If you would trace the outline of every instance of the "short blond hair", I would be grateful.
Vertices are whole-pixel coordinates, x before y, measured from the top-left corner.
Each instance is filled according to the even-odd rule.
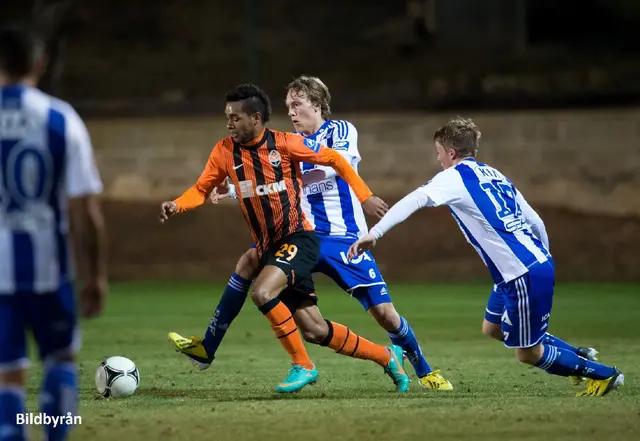
[[[298,94],[302,94],[315,106],[319,107],[321,111],[321,115],[323,119],[327,119],[331,114],[330,104],[331,100],[331,96],[328,88],[318,77],[302,75],[292,81],[287,87],[287,93],[292,91]]]
[[[434,134],[434,141],[438,141],[443,147],[453,149],[457,152],[459,157],[475,157],[478,152],[481,134],[473,120],[460,117],[456,117],[440,128]]]

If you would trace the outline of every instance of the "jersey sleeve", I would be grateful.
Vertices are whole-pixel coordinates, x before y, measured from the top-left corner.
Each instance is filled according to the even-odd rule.
[[[291,133],[286,133],[286,144],[290,157],[297,161],[304,162],[331,167],[346,181],[354,191],[360,202],[363,202],[373,195],[371,191],[355,170],[343,156],[336,151],[318,143],[313,140]]]
[[[435,207],[443,205],[451,206],[461,201],[464,190],[464,185],[458,172],[452,167],[437,174],[429,181],[417,189],[425,194],[429,199],[428,206]]]
[[[78,114],[74,111],[70,111],[67,115],[66,133],[65,134],[67,143],[65,171],[65,184],[67,195],[71,198],[99,194],[103,191],[103,184],[96,165],[93,148],[88,131],[84,123]]]
[[[549,240],[545,225],[542,219],[538,214],[528,203],[522,194],[518,191],[516,191],[515,201],[521,209],[524,217],[531,227],[533,233],[544,245],[547,250],[550,250]]]
[[[387,232],[397,225],[403,222],[414,213],[419,210],[430,205],[430,198],[423,192],[419,188],[410,193],[392,207],[373,228],[371,228],[370,232],[376,239],[380,239]]]
[[[350,122],[339,120],[335,121],[336,127],[333,133],[332,146],[331,148],[343,156],[355,170],[361,160],[358,148],[358,133],[356,128]],[[320,165],[320,166],[315,167],[324,171],[324,179],[328,179],[337,175],[336,170],[330,167]]]
[[[177,212],[180,213],[194,209],[205,203],[214,188],[221,184],[227,176],[226,170],[224,166],[222,148],[223,150],[222,142],[219,142],[212,150],[206,165],[196,183],[179,197],[173,201],[177,207]]]

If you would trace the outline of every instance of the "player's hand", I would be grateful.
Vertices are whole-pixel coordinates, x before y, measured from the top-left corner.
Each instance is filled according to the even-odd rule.
[[[161,209],[159,215],[159,219],[162,224],[177,212],[177,206],[174,202],[170,201],[166,201],[161,204]]]
[[[365,200],[362,204],[363,209],[366,214],[375,217],[379,219],[383,217],[389,209],[388,205],[381,199],[376,196],[372,196]]]
[[[80,293],[80,306],[82,314],[84,318],[93,318],[99,316],[103,311],[107,293],[107,283],[106,279],[97,279],[89,282],[83,287]]]
[[[231,197],[230,188],[230,183],[227,177],[222,185],[220,185],[213,190],[209,198],[212,203],[216,204],[222,200],[227,199]]]
[[[376,244],[376,239],[370,232],[359,239],[354,243],[349,248],[347,256],[347,260],[350,261],[356,257],[362,254],[366,251],[372,249]]]
[[[313,169],[303,174],[302,178],[303,180],[303,187],[323,180],[326,178],[326,171],[319,169]]]

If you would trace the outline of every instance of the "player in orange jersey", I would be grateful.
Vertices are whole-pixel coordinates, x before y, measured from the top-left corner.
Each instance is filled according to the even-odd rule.
[[[318,373],[314,363],[310,360],[297,329],[298,324],[307,329],[313,327],[326,336],[321,345],[330,347],[338,353],[356,358],[371,360],[381,365],[394,382],[399,393],[408,390],[409,379],[402,367],[402,349],[395,345],[383,347],[360,337],[344,326],[324,319],[319,311],[311,272],[319,257],[319,241],[301,209],[302,176],[299,163],[303,161],[332,167],[353,189],[367,214],[380,215],[386,211],[387,205],[372,193],[348,162],[337,152],[296,134],[274,131],[265,127],[271,113],[269,97],[255,85],[240,85],[227,94],[225,110],[227,126],[231,136],[219,141],[213,149],[205,168],[196,184],[174,201],[161,203],[160,221],[164,222],[173,215],[194,209],[204,204],[213,190],[229,177],[237,189],[242,212],[251,231],[260,259],[260,272],[253,284],[251,296],[255,304],[271,323],[274,332],[291,357],[293,365],[287,377],[275,389],[280,392],[294,392],[317,380]]]

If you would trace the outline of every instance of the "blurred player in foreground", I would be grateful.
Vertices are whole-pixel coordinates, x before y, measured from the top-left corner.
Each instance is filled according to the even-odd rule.
[[[302,182],[299,162],[303,161],[332,167],[354,190],[358,200],[370,214],[383,213],[387,207],[382,200],[374,196],[352,167],[340,154],[314,141],[295,134],[270,130],[264,126],[270,119],[271,108],[268,96],[255,85],[240,85],[227,94],[225,110],[230,136],[218,142],[212,151],[205,169],[195,185],[174,201],[163,202],[159,219],[163,221],[172,215],[196,208],[205,203],[215,188],[221,185],[228,175],[239,192],[240,205],[256,245],[261,268],[253,284],[251,295],[255,304],[269,321],[275,334],[292,359],[293,366],[285,380],[276,387],[278,392],[294,392],[317,380],[318,371],[308,355],[297,329],[308,330],[313,329],[319,337],[317,344],[331,348],[340,354],[373,361],[381,365],[394,382],[399,392],[407,391],[409,380],[402,367],[402,349],[397,346],[383,347],[360,337],[344,326],[324,319],[319,311],[311,272],[319,258],[320,250],[318,238],[301,210]]]
[[[484,332],[504,342],[505,347],[514,348],[518,360],[558,376],[588,378],[587,388],[577,396],[601,396],[623,384],[625,376],[616,368],[603,365],[581,356],[581,351],[561,340],[546,333],[550,316],[555,283],[554,263],[549,250],[547,235],[542,220],[508,178],[492,167],[477,162],[475,158],[479,146],[480,134],[473,121],[459,118],[453,120],[435,132],[434,138],[437,158],[444,170],[396,204],[367,235],[359,239],[350,247],[348,258],[353,259],[372,248],[385,233],[423,207],[447,206],[468,241],[477,251],[487,266],[495,283],[487,311],[501,316],[501,322],[484,320],[483,327]],[[503,310],[498,311],[495,305],[499,305]]]
[[[392,343],[401,347],[413,366],[421,384],[426,388],[452,391],[452,385],[427,363],[413,331],[406,319],[398,314],[392,302],[385,282],[372,255],[367,253],[349,263],[345,257],[353,240],[367,233],[366,218],[354,192],[333,168],[304,162],[302,166],[303,192],[302,209],[320,239],[320,258],[313,271],[323,273],[335,281],[341,288],[359,301],[362,305],[388,333]],[[361,158],[358,147],[358,134],[356,129],[349,121],[329,119],[331,97],[327,87],[318,77],[302,76],[289,83],[286,101],[289,116],[296,132],[311,140],[325,145],[340,153],[356,170]],[[194,337],[186,338],[172,332],[171,337],[177,349],[186,355],[201,369],[207,369],[213,361],[217,350],[229,326],[241,310],[258,263],[256,250],[252,248],[241,257],[217,307],[204,338]],[[233,184],[214,192],[211,196],[213,203],[228,197],[237,198],[237,192]],[[323,337],[311,329],[303,333],[305,340],[317,344]]]
[[[37,82],[44,70],[44,45],[27,30],[8,28],[0,31],[0,440],[21,441],[27,437],[24,425],[17,425],[17,415],[25,412],[25,387],[28,363],[26,341],[27,328],[32,331],[45,367],[41,395],[41,412],[59,420],[45,427],[45,440],[56,441],[65,439],[70,428],[68,415],[76,416],[77,396],[77,370],[75,355],[80,343],[78,331],[70,253],[69,232],[72,237],[79,259],[85,262],[89,273],[83,279],[85,284],[80,298],[83,317],[94,317],[101,313],[107,289],[106,249],[102,214],[97,198],[103,187],[94,162],[92,147],[87,130],[82,120],[71,106],[36,89]]]

